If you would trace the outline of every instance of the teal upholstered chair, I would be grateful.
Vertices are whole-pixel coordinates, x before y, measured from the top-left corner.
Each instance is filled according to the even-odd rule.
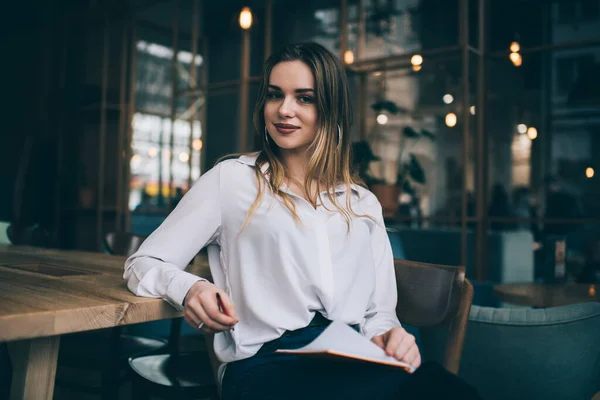
[[[403,243],[401,238],[399,234],[396,230],[388,230],[388,235],[392,249],[394,259],[402,259],[402,260],[406,259]]]
[[[0,221],[0,244],[9,244],[11,243],[8,237],[7,233],[7,229],[10,224],[9,222]]]
[[[472,306],[469,319],[459,375],[476,388],[483,398],[490,400],[499,399],[590,399],[600,388],[600,303],[582,303],[545,309],[492,308]]]

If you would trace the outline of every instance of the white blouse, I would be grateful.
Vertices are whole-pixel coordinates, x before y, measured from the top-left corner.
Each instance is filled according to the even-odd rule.
[[[292,196],[302,224],[297,223],[280,198],[266,190],[261,204],[244,230],[240,232],[247,212],[255,199],[258,190],[254,168],[256,155],[221,162],[200,178],[161,225],[147,238],[138,251],[126,261],[124,276],[131,291],[140,296],[163,298],[179,310],[189,289],[200,278],[183,270],[200,249],[207,245],[210,268],[215,285],[227,292],[234,303],[239,321],[234,330],[216,334],[214,343],[216,356],[225,363],[253,356],[263,344],[279,337],[287,330],[294,330],[307,326],[317,311],[330,320],[338,320],[348,324],[360,324],[361,333],[368,338],[379,335],[400,324],[395,313],[397,294],[392,250],[384,225],[380,203],[372,193],[360,186],[353,186],[350,194],[346,193],[345,187],[336,188],[339,204],[346,205],[346,195],[351,195],[351,202],[354,213],[370,215],[377,223],[366,217],[353,218],[349,232],[344,218],[323,194],[323,204],[313,208],[310,203],[283,187],[284,191]]]

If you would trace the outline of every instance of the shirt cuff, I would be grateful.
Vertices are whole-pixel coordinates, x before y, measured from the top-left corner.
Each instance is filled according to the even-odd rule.
[[[364,336],[368,339],[372,339],[372,338],[383,334],[390,330],[390,329],[394,327],[395,326],[391,326],[389,327],[383,328],[381,327],[373,329],[369,329],[364,332]]]
[[[207,281],[207,280],[185,271],[181,271],[172,279],[167,288],[166,301],[179,311],[184,310],[183,302],[190,288],[198,281]]]
[[[361,329],[362,333],[367,339],[371,339],[376,336],[382,335],[391,329],[395,327],[401,327],[401,324],[395,316],[389,316],[389,317],[381,315],[379,318],[373,317],[365,322]]]

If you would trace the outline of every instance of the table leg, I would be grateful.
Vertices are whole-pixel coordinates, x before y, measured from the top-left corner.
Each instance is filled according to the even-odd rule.
[[[10,400],[45,400],[52,399],[53,396],[58,354],[60,340],[60,336],[52,336],[12,342],[8,343],[9,350],[13,366],[13,375]]]

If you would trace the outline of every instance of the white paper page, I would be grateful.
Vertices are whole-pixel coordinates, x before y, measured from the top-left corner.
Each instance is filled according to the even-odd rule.
[[[315,340],[307,345],[298,349],[281,351],[288,353],[321,352],[319,351],[333,351],[364,358],[368,358],[400,366],[407,366],[413,371],[413,367],[392,357],[385,354],[385,351],[353,329],[344,323],[337,321],[333,321]]]

